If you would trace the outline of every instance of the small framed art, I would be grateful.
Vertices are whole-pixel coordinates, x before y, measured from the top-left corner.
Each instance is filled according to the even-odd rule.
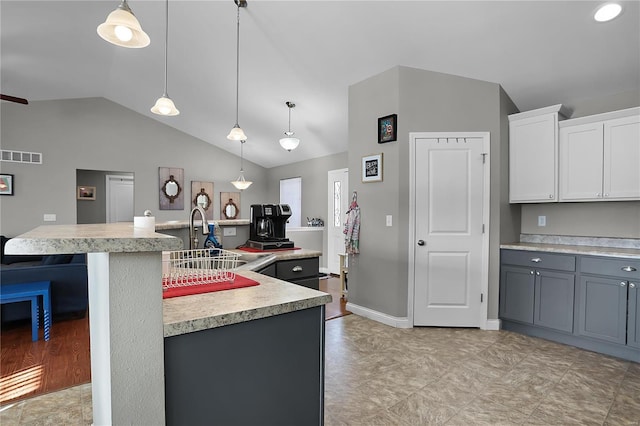
[[[14,174],[0,174],[0,195],[14,195]]]
[[[393,114],[384,117],[378,118],[378,143],[384,143],[398,140],[397,139],[397,114]]]
[[[369,182],[378,182],[383,180],[383,153],[362,157],[362,182],[366,183]]]
[[[96,200],[96,187],[92,186],[78,186],[77,189],[77,199],[80,200]]]

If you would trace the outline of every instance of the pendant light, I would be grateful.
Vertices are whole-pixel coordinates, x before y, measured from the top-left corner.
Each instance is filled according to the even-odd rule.
[[[280,145],[289,152],[297,148],[301,140],[292,136],[295,134],[291,130],[291,109],[295,107],[295,104],[289,101],[285,103],[287,105],[289,113],[289,124],[288,131],[283,133],[285,133],[286,137],[279,140]]]
[[[245,180],[243,168],[243,146],[246,141],[247,140],[242,140],[240,141],[241,145],[241,153],[240,160],[241,158],[240,166],[241,164],[240,170],[240,174],[237,180],[231,182],[237,189],[241,191],[248,188],[248,187],[254,182]]]
[[[167,93],[167,79],[168,45],[168,40],[169,0],[166,0],[166,18],[165,47],[164,79],[164,91],[162,96],[158,98],[154,106],[150,110],[155,114],[167,116],[175,116],[179,114],[179,110],[175,106],[174,102],[169,97]]]
[[[228,135],[227,134],[227,139],[237,141],[246,141],[247,137],[244,132],[240,127],[238,123],[239,99],[239,48],[240,26],[240,11],[239,13],[241,7],[247,7],[247,2],[244,0],[234,0],[237,6],[237,34],[236,65],[236,120],[235,124]]]
[[[122,47],[133,48],[142,48],[150,45],[150,38],[142,29],[140,24],[129,7],[126,0],[122,0],[119,6],[112,12],[108,16],[105,22],[101,24],[97,27],[97,31],[100,37],[111,43]]]

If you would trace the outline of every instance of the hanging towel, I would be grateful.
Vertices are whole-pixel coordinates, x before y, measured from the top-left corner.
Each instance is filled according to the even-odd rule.
[[[354,202],[352,204],[347,212],[347,219],[345,223],[344,233],[345,235],[345,250],[347,254],[359,254],[359,242],[360,220],[360,208]]]

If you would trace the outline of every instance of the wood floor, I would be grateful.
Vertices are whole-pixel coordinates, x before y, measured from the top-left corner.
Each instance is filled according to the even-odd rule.
[[[31,327],[29,322],[2,328],[0,335],[0,405],[90,382],[91,378],[90,363],[89,323],[87,314],[84,318],[54,321],[51,327],[50,340],[45,342],[40,328],[40,340],[31,342]],[[334,277],[320,279],[320,290],[332,294],[334,300],[325,307],[325,317],[327,320],[350,314],[346,309],[346,299],[341,299],[339,278]]]

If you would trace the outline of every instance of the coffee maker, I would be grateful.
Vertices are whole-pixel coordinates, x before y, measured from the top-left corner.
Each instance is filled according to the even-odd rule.
[[[281,248],[294,248],[294,242],[286,238],[286,223],[292,213],[289,205],[285,204],[253,204],[250,213],[251,218],[250,231],[250,237],[248,243],[249,247],[261,250],[267,250]]]

